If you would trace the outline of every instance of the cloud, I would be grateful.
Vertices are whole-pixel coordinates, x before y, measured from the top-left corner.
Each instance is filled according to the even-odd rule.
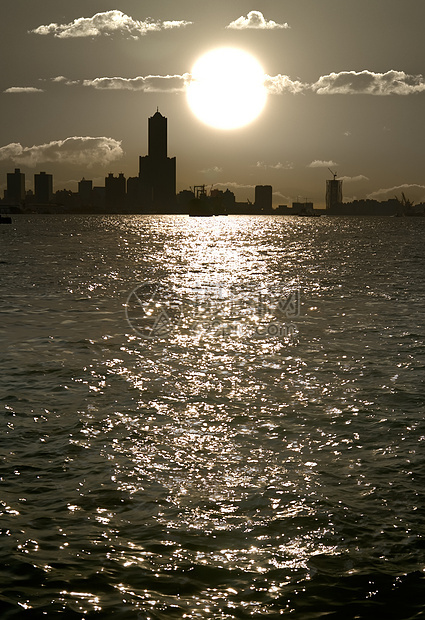
[[[281,24],[275,22],[271,20],[266,20],[263,15],[260,11],[252,10],[254,11],[250,11],[246,17],[242,16],[237,19],[229,24],[226,28],[229,29],[276,29],[286,29],[290,27],[287,23]]]
[[[9,94],[20,93],[40,93],[44,92],[43,90],[38,88],[32,87],[11,87],[9,88],[2,92]]]
[[[425,201],[425,186],[417,184],[404,184],[385,189],[380,189],[367,195],[366,199],[372,199],[381,201],[393,198],[396,196],[401,197],[401,192],[405,193],[407,198],[416,202],[421,202]]]
[[[347,182],[352,182],[367,181],[370,179],[369,178],[363,175],[358,175],[353,177],[347,176],[339,176],[338,179]]]
[[[274,76],[265,75],[265,79],[264,84],[269,94],[281,94],[285,93],[294,94],[302,93],[308,89],[308,85],[296,80],[296,81],[291,80],[288,76],[279,74]]]
[[[292,202],[292,198],[284,195],[280,192],[278,191],[274,191],[272,195],[278,198],[282,198],[287,204]]]
[[[255,188],[255,185],[247,184],[242,184],[235,182],[233,182],[219,183],[218,182],[213,185],[216,187],[221,187],[225,189],[227,188],[232,189],[251,189]]]
[[[409,75],[402,71],[397,71],[391,70],[384,73],[377,73],[365,70],[360,72],[350,71],[344,71],[337,73],[330,73],[329,75],[321,76],[317,82],[311,85],[311,89],[318,94],[356,94],[383,95],[407,95],[425,91],[425,82],[422,75]]]
[[[217,166],[214,166],[214,167],[207,169],[201,170],[200,172],[204,174],[209,174],[214,173],[214,174],[223,172],[223,169]]]
[[[294,164],[291,162],[287,162],[283,163],[279,162],[275,164],[265,164],[267,163],[261,161],[257,161],[255,167],[265,169],[278,169],[282,170],[283,169],[290,170],[294,168]]]
[[[171,29],[185,27],[188,25],[192,25],[193,23],[194,22],[183,20],[166,20],[162,22],[158,22],[158,23],[162,24],[162,29],[166,30]]]
[[[339,165],[335,162],[331,160],[327,161],[319,160],[314,160],[306,167],[311,168],[321,168],[325,167],[326,168],[338,166]]]
[[[62,83],[68,85],[72,85],[81,84],[101,90],[125,90],[151,92],[183,92],[190,83],[192,78],[191,73],[185,73],[180,75],[158,75],[138,76],[134,78],[117,77],[101,77],[80,81],[70,80],[63,76],[58,76],[50,80],[56,83]],[[285,92],[292,94],[303,92],[308,86],[298,81],[291,81],[288,76],[279,75],[274,77],[265,75],[264,80],[264,84],[269,94],[281,94]]]
[[[111,138],[101,137],[69,137],[64,140],[54,141],[45,144],[28,147],[24,147],[19,143],[12,143],[0,148],[0,161],[10,160],[16,163],[32,167],[42,163],[62,163],[91,166],[97,164],[106,164],[122,157],[123,153],[120,142]]]
[[[144,77],[129,78],[115,77],[110,78],[106,77],[97,78],[83,81],[83,86],[90,86],[97,89],[108,90],[125,90],[151,92],[179,92],[184,90],[189,78],[189,73],[182,75],[167,75],[165,76],[151,75]]]
[[[81,81],[79,80],[71,80],[67,78],[64,76],[60,75],[53,78],[50,78],[50,81],[54,83],[61,83],[67,85],[67,86],[72,85],[77,85],[81,83]]]
[[[120,33],[136,39],[152,31],[169,30],[167,29],[184,27],[192,23],[184,20],[164,21],[156,21],[150,18],[143,21],[136,20],[129,16],[118,10],[112,10],[104,12],[98,13],[89,18],[80,17],[67,24],[52,23],[48,25],[42,25],[29,32],[41,35],[47,35],[51,34],[58,38],[94,37],[102,35],[111,35],[116,33]]]
[[[311,84],[304,83],[298,80],[293,80],[285,75],[265,76],[265,86],[270,94],[295,94],[311,92],[321,95],[343,94],[394,95],[409,95],[425,91],[425,78],[421,75],[411,75],[404,72],[391,70],[381,74],[365,70],[360,72],[352,71],[343,71],[322,76],[315,82]]]
[[[355,72],[346,72],[334,73],[321,77],[313,84],[304,83],[298,80],[292,80],[289,76],[280,74],[273,76],[264,74],[264,85],[269,95],[314,93],[319,95],[330,94],[408,95],[425,91],[425,82],[422,76],[410,76],[402,72],[389,71],[378,75],[369,71]],[[116,77],[103,77],[81,80],[71,80],[61,75],[49,80],[57,84],[74,85],[80,84],[102,90],[125,90],[147,92],[184,92],[192,78],[190,72],[179,75],[158,75],[138,76],[134,78]],[[12,87],[3,92],[44,92],[40,89],[30,87]],[[350,136],[351,132],[345,131],[344,136]]]

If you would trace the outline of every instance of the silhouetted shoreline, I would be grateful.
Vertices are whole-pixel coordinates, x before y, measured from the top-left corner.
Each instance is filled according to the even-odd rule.
[[[176,193],[176,157],[170,158],[167,153],[167,119],[157,110],[154,115],[148,118],[148,155],[139,157],[139,176],[126,178],[122,172],[115,176],[111,171],[105,178],[105,186],[93,186],[93,180],[82,178],[78,183],[78,193],[65,189],[53,192],[53,175],[43,171],[34,174],[34,191],[25,189],[25,174],[17,167],[13,173],[7,173],[7,187],[4,197],[0,202],[0,213],[7,216],[15,213],[68,214],[73,213],[90,215],[111,214],[184,214],[201,216],[238,214],[243,215],[290,215],[302,217],[317,217],[323,215],[371,215],[405,217],[425,217],[425,204],[414,205],[402,192],[401,198],[395,197],[382,202],[368,199],[343,203],[342,181],[335,172],[329,169],[334,179],[326,179],[325,209],[315,209],[313,203],[306,198],[304,202],[294,201],[291,206],[285,205],[273,206],[273,189],[271,185],[255,185],[255,201],[238,202],[230,189],[221,190],[211,188],[208,193],[205,185],[196,185],[192,188]]]

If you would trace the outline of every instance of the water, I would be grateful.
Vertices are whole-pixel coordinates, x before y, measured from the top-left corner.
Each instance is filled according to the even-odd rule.
[[[239,619],[255,617],[328,618],[425,618],[424,579],[425,400],[424,387],[424,223],[423,219],[250,217],[189,218],[184,216],[60,217],[15,216],[13,225],[0,227],[1,319],[0,550],[1,562],[0,599],[1,619],[180,618]]]

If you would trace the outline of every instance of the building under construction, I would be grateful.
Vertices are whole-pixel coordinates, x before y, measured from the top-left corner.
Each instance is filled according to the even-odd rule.
[[[331,210],[336,206],[342,204],[343,199],[342,190],[342,180],[337,180],[337,174],[331,171],[330,171],[333,175],[334,179],[326,181],[326,210]]]

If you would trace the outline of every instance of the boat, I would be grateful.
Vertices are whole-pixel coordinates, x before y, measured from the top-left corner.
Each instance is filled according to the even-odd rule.
[[[305,213],[300,213],[296,214],[297,216],[302,217],[321,217],[321,214],[317,213],[311,213],[303,212]]]
[[[320,217],[321,215],[322,214],[315,212],[313,208],[301,208],[299,212],[294,214],[300,217]]]

